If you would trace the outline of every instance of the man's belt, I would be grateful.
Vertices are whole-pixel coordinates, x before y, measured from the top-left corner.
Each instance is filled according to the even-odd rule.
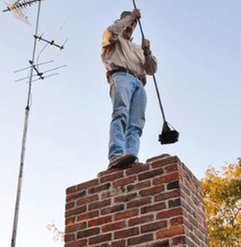
[[[131,75],[135,76],[133,72],[123,67],[119,67],[119,68],[108,72],[108,77],[109,77],[118,72],[122,72],[131,74]]]
[[[107,74],[108,82],[110,77],[111,76],[116,73],[119,72],[129,73],[130,74],[137,78],[141,81],[142,81],[143,85],[147,84],[146,83],[146,78],[144,77],[136,77],[132,71],[123,67],[119,67],[118,69],[115,69],[111,71],[108,71]]]

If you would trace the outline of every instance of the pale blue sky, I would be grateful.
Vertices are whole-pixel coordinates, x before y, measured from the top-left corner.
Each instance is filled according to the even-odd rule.
[[[69,37],[66,47],[59,55],[54,63],[45,65],[44,70],[66,64],[68,66],[60,70],[57,76],[33,83],[32,99],[23,182],[17,242],[17,247],[40,247],[61,246],[52,241],[50,232],[46,230],[46,225],[54,220],[59,228],[64,229],[65,188],[95,178],[99,172],[105,170],[108,164],[107,151],[111,106],[104,68],[100,57],[101,43],[101,35],[105,28],[115,20],[123,10],[133,10],[132,0],[97,0],[79,1],[47,0],[42,2],[40,25],[40,33],[46,30],[43,37],[51,39],[65,21],[65,27],[55,41],[61,44]],[[234,162],[241,154],[241,117],[240,82],[241,48],[240,44],[241,32],[241,1],[219,0],[136,0],[136,4],[141,10],[142,16],[141,20],[146,38],[151,39],[151,48],[159,63],[156,76],[167,119],[180,133],[180,139],[177,144],[162,146],[157,140],[162,128],[162,120],[151,76],[146,87],[148,97],[147,120],[142,139],[139,157],[142,163],[148,158],[166,153],[177,155],[198,178],[202,177],[210,164],[219,169],[226,162]],[[0,146],[1,150],[0,161],[0,242],[1,246],[10,246],[23,124],[24,110],[26,105],[28,85],[24,82],[13,81],[27,75],[27,71],[16,74],[12,72],[27,66],[31,57],[37,4],[26,10],[32,26],[28,26],[8,13],[1,13],[0,22],[1,44],[0,65],[0,109],[1,119],[0,123],[1,135]],[[42,61],[53,59],[56,53],[55,48],[51,48]],[[134,36],[134,43],[140,43],[140,33],[138,27]],[[0,4],[1,11],[6,8],[3,0]],[[39,42],[38,51],[43,46]]]

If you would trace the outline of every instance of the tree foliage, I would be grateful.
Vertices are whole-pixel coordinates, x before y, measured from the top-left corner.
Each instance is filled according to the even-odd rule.
[[[201,179],[201,183],[203,187],[205,208],[206,212],[208,232],[209,237],[210,247],[241,247],[241,157],[236,164],[227,164],[226,166],[222,167],[222,171],[216,171],[213,167],[209,167],[205,174],[205,178]]]

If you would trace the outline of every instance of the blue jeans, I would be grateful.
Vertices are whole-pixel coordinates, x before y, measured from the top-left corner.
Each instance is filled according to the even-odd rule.
[[[139,150],[140,143],[140,139],[145,122],[145,112],[147,99],[145,90],[141,81],[132,75],[128,73],[122,72],[118,72],[111,75],[110,86],[110,96],[112,101],[113,107],[112,119],[110,127],[109,152],[108,157],[110,160],[117,156],[129,154],[133,154],[137,157]]]

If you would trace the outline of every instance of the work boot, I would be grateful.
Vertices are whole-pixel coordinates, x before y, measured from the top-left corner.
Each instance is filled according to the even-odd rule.
[[[136,161],[136,156],[135,156],[131,154],[129,154],[122,156],[118,156],[112,159],[109,164],[108,169],[115,168],[121,168],[122,166],[126,166],[130,164],[134,163],[135,159]]]

